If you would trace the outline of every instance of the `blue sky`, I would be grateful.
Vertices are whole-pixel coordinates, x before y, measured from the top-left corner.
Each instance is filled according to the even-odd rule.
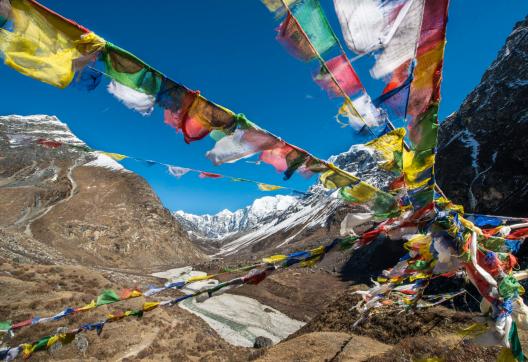
[[[322,158],[347,150],[356,140],[352,130],[340,128],[333,118],[340,103],[330,99],[310,78],[317,65],[303,63],[290,56],[275,39],[276,20],[258,0],[141,1],[137,0],[93,0],[89,2],[50,0],[42,0],[43,4],[85,26],[106,39],[132,52],[173,79],[201,92],[204,96],[239,113],[243,113],[255,123]],[[284,185],[304,190],[315,181],[296,176],[286,182],[269,166],[243,162],[215,167],[203,156],[214,144],[208,139],[186,145],[181,135],[163,123],[161,111],[157,110],[149,117],[144,117],[126,108],[105,91],[103,83],[96,91],[88,93],[72,89],[60,90],[25,77],[2,65],[0,69],[2,90],[0,114],[53,114],[68,124],[75,134],[94,148],[174,164]],[[441,119],[456,110],[465,97],[479,81],[483,73],[493,60],[516,22],[528,14],[528,2],[524,0],[495,1],[489,0],[451,0],[440,113]],[[152,186],[168,209],[199,213],[214,213],[226,208],[233,210],[245,206],[258,197],[275,194],[261,192],[252,184],[234,183],[224,180],[203,180],[191,174],[177,180],[158,167],[147,167],[132,161],[123,161],[126,167],[141,174]],[[355,65],[363,82],[373,98],[378,94],[381,84],[369,79],[368,72],[372,59],[363,59]],[[331,0],[320,0],[337,34],[341,37]]]

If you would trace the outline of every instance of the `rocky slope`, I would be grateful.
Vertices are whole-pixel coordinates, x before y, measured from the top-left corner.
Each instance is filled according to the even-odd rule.
[[[204,256],[191,242],[171,215],[162,205],[150,187],[142,178],[127,170],[107,156],[97,154],[83,150],[84,143],[72,134],[66,125],[53,116],[2,116],[0,123],[0,259],[24,262],[53,263],[78,263],[89,265],[138,267],[165,264],[185,264],[203,260]],[[63,142],[68,145],[60,146],[47,140]]]
[[[223,257],[265,253],[276,249],[290,250],[316,244],[338,235],[340,222],[346,213],[354,209],[345,203],[334,193],[328,191],[316,183],[305,196],[267,196],[256,200],[246,208],[234,211],[225,210],[215,215],[194,215],[179,211],[174,213],[175,218],[180,222],[191,238],[208,253]],[[378,162],[375,153],[361,145],[354,145],[346,152],[332,157],[330,161],[341,167],[358,175],[364,180],[382,188],[387,186],[393,176],[388,172],[381,171],[374,165]]]
[[[517,216],[528,216],[528,144],[525,139],[528,132],[528,17],[518,22],[495,60],[483,76],[481,82],[467,97],[458,111],[447,118],[440,128],[439,137],[439,154],[437,160],[436,172],[439,183],[448,196],[472,211]]]

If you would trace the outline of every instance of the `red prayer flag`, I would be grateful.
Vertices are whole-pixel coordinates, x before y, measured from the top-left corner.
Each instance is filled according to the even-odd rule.
[[[219,174],[213,173],[202,171],[201,173],[200,171],[199,177],[203,179],[204,178],[211,178],[215,179],[218,178],[222,178],[223,176]]]
[[[355,71],[345,55],[339,55],[324,63],[327,66],[322,66],[318,74],[314,76],[314,81],[332,96],[344,97],[343,92],[350,96],[354,95],[363,89],[361,82]]]
[[[63,143],[56,141],[44,139],[39,139],[35,142],[38,144],[48,148],[57,148],[62,146],[63,144]]]
[[[304,34],[303,30],[295,19],[289,13],[285,19],[280,25],[278,29],[277,40],[295,57],[305,61],[308,61],[316,57],[314,50],[310,44],[310,42]]]

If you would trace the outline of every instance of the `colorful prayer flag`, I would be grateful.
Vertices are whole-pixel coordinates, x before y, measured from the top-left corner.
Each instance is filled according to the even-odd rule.
[[[328,51],[337,44],[336,38],[331,28],[318,0],[299,0],[293,8],[292,11],[293,15],[300,26],[303,36],[307,37],[315,50],[321,55]]]
[[[99,153],[107,156],[117,161],[121,161],[127,158],[128,158],[128,156],[116,153],[104,152],[99,152]]]
[[[107,41],[105,48],[103,59],[105,63],[106,73],[115,81],[138,92],[146,94],[155,97],[160,90],[163,76],[158,72],[138,58],[125,50]]]
[[[281,189],[283,189],[283,187],[282,186],[272,185],[262,183],[258,183],[257,185],[259,189],[259,190],[264,191],[273,191]]]
[[[10,18],[13,22],[13,32],[0,27],[0,54],[4,59],[5,64],[25,75],[60,88],[66,88],[74,78],[73,60],[81,56],[81,52],[77,48],[76,43],[84,32],[77,27],[45,12],[41,11],[40,7],[29,1],[19,0],[11,0],[11,14]],[[5,3],[2,8],[5,13],[6,8]]]
[[[363,87],[355,71],[347,58],[344,54],[325,62],[325,65],[321,67],[318,74],[314,78],[315,82],[328,92],[332,96],[343,97],[346,95],[351,96],[360,91]]]
[[[223,178],[223,175],[203,171],[199,173],[199,178],[203,178],[201,179],[208,178],[216,179],[219,178]]]
[[[102,294],[98,296],[96,302],[96,306],[97,306],[114,303],[120,300],[120,298],[116,293],[115,291],[111,290],[104,290]]]
[[[144,116],[149,115],[154,111],[155,97],[151,95],[137,91],[125,85],[119,83],[114,80],[112,80],[108,85],[107,89],[109,93],[113,95],[125,105],[125,106],[138,112]]]
[[[177,166],[169,166],[171,165],[167,166],[168,171],[171,175],[176,177],[179,178],[191,171],[191,169],[179,167]]]

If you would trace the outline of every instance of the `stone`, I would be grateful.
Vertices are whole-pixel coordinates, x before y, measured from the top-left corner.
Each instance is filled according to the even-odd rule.
[[[273,345],[273,343],[271,339],[263,336],[258,336],[255,340],[254,344],[254,348],[258,348],[257,349],[269,347]]]

